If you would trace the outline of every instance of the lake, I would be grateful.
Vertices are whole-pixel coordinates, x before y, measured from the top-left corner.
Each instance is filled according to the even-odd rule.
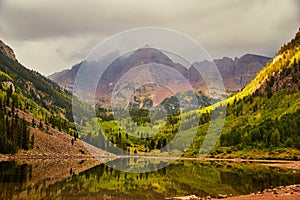
[[[193,194],[202,197],[209,195],[214,197],[220,194],[235,195],[248,194],[254,192],[263,191],[264,189],[283,185],[300,184],[300,174],[299,170],[287,169],[267,166],[260,163],[214,161],[182,160],[176,161],[167,167],[149,172],[141,173],[133,173],[121,171],[112,168],[114,163],[130,162],[130,158],[121,160],[109,161],[113,164],[108,165],[88,160],[16,160],[0,162],[0,199],[157,199],[165,199],[165,197],[182,196]]]

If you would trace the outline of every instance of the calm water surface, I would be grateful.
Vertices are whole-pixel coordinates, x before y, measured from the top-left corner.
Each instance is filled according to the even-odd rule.
[[[165,197],[190,195],[194,194],[201,197],[208,195],[213,196],[220,194],[234,195],[247,194],[278,186],[283,185],[300,184],[300,172],[296,170],[269,167],[256,163],[239,163],[208,161],[178,161],[162,169],[156,170],[152,172],[142,173],[129,173],[116,170],[103,164],[98,165],[79,173],[68,165],[64,165],[64,161],[51,161],[40,160],[32,162],[21,161],[12,161],[0,162],[0,199],[157,199],[165,199]],[[78,161],[78,165],[82,165],[86,161]],[[123,160],[120,162],[129,162],[129,160]]]

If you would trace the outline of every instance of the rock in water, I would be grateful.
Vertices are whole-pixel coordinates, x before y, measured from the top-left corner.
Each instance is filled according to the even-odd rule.
[[[190,196],[176,197],[169,197],[165,199],[172,200],[200,200],[200,197],[198,197],[195,195],[190,195]]]
[[[219,194],[218,197],[218,199],[228,198],[227,197],[226,193],[225,195]]]

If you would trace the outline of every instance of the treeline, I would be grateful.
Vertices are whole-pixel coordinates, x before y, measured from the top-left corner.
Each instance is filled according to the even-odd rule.
[[[129,111],[131,119],[135,122],[136,122],[138,126],[146,125],[147,124],[151,122],[150,115],[150,113],[148,109],[130,109]]]
[[[287,147],[300,148],[300,109],[298,109],[293,112],[284,114],[280,117],[273,117],[275,118],[268,117],[260,121],[249,123],[246,126],[240,125],[235,126],[226,133],[221,135],[220,140],[220,146],[235,146],[241,149],[248,147],[261,149],[264,148]],[[227,104],[227,117],[236,118],[242,116],[261,115],[267,102],[271,102],[272,106],[276,109],[276,102],[284,97],[286,93],[293,94],[289,91],[284,90],[270,97],[268,93],[254,93],[251,95],[238,100],[234,100],[233,105]],[[267,108],[268,112],[272,112],[270,108]],[[284,106],[289,107],[289,102]]]
[[[90,132],[86,135],[82,135],[81,139],[93,145],[101,148],[113,153],[121,153],[114,147],[118,147],[124,150],[126,154],[130,154],[130,149],[134,154],[138,151],[147,152],[151,151],[155,149],[160,149],[167,145],[167,141],[171,141],[178,131],[179,125],[180,116],[180,112],[171,114],[167,114],[167,116],[163,116],[160,114],[166,114],[159,111],[154,111],[152,121],[155,117],[155,120],[164,119],[162,118],[166,117],[166,123],[158,136],[153,137],[149,137],[149,133],[143,132],[135,131],[135,125],[140,126],[151,126],[154,124],[150,124],[150,111],[146,109],[130,109],[129,111],[130,117],[132,121],[128,121],[124,118],[121,123],[125,126],[127,131],[131,132],[133,135],[129,134],[123,130],[121,130],[113,119],[108,118],[107,110],[102,109],[98,108],[97,116],[101,118],[101,121],[107,121],[105,122],[111,126],[105,128],[98,133],[92,133]],[[107,140],[105,141],[104,137],[107,137]]]
[[[9,154],[7,153],[13,154],[17,153],[19,148],[20,149],[28,150],[33,147],[34,143],[34,135],[32,135],[30,139],[30,134],[28,126],[28,122],[23,118],[20,117],[16,111],[16,107],[19,103],[16,95],[12,94],[11,89],[10,89],[4,97],[0,97],[0,153]]]
[[[100,120],[102,123],[102,130],[98,133],[94,132],[95,133],[90,132],[81,136],[81,139],[91,144],[113,153],[120,153],[114,151],[114,147],[118,147],[130,153],[143,152],[149,152],[155,150],[160,150],[172,141],[180,129],[180,131],[187,130],[194,126],[206,124],[210,121],[211,115],[208,111],[200,114],[197,112],[193,112],[187,115],[182,118],[182,113],[179,111],[171,114],[158,111],[153,111],[151,119],[154,120],[149,125],[150,120],[146,122],[143,118],[150,118],[150,114],[148,110],[144,109],[135,109],[129,111],[131,119],[130,121],[125,118],[120,120],[120,126],[126,127],[125,130],[121,130],[118,125],[114,120],[107,120],[104,109],[98,116],[105,116]],[[141,126],[145,125],[150,127],[157,126],[155,120],[164,120],[164,126],[161,127],[155,135],[151,137],[147,131],[135,131],[135,125]],[[104,137],[108,138],[105,143]],[[173,149],[177,147],[169,147]]]
[[[300,148],[300,112],[299,108],[296,112],[283,115],[280,119],[276,118],[275,120],[267,119],[258,124],[254,125],[249,125],[245,127],[237,127],[233,129],[228,133],[221,135],[220,142],[221,146],[235,146],[241,149],[248,147],[261,149],[264,148],[285,147],[289,147]]]
[[[133,147],[136,147],[138,144],[141,148],[139,150],[143,149],[143,152],[149,152],[152,150],[156,149],[160,149],[167,145],[167,141],[166,137],[158,138],[160,139],[154,138],[150,138],[145,135],[146,137],[139,135],[143,138],[137,138],[130,135],[126,133],[124,133],[120,131],[118,133],[114,132],[110,132],[104,135],[102,131],[98,131],[100,132],[92,134],[90,131],[87,135],[82,135],[81,139],[97,147],[112,153],[118,154],[118,155],[122,154],[122,150],[126,151],[125,152],[125,155],[129,155],[132,153],[137,153],[137,149]],[[132,149],[132,152],[130,152],[130,149]]]

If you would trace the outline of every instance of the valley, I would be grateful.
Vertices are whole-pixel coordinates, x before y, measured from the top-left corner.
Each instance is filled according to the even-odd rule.
[[[227,98],[222,101],[215,96],[210,96],[200,74],[196,74],[194,67],[204,65],[208,60],[187,67],[175,62],[162,52],[152,48],[141,48],[114,61],[104,74],[96,91],[96,103],[82,102],[70,92],[80,65],[75,65],[72,69],[50,75],[50,80],[37,72],[26,68],[17,60],[12,49],[1,41],[0,46],[0,139],[1,144],[0,153],[0,197],[5,199],[10,198],[72,198],[79,199],[84,196],[105,199],[160,199],[194,194],[201,197],[218,198],[218,195],[236,196],[263,192],[275,187],[295,191],[290,197],[295,200],[299,195],[298,185],[290,189],[288,185],[299,184],[300,131],[300,28],[294,38],[280,49],[273,59],[267,57],[249,54],[233,59],[226,57],[214,60],[224,80]],[[167,88],[157,84],[148,84],[137,88],[125,110],[114,108],[111,103],[110,96],[114,90],[119,80],[126,72],[141,64],[155,63],[167,65],[187,79],[193,90],[186,90],[184,83],[167,80],[177,86],[179,92],[174,93]],[[218,125],[222,119],[212,117],[214,112],[224,117],[224,124],[215,144],[216,132],[207,133],[213,118]],[[149,169],[152,172],[130,173],[125,171],[138,168]],[[153,168],[158,162],[162,165],[173,159],[177,160],[170,165],[162,168]],[[264,192],[259,198],[273,198],[274,194]],[[120,164],[124,171],[117,170],[114,166]],[[79,104],[74,115],[74,102]],[[207,139],[209,148],[202,147]],[[240,199],[245,197],[231,197],[228,199]],[[84,115],[89,114],[94,108],[96,114]],[[244,198],[254,199],[253,194]],[[90,95],[92,91],[86,91],[86,97]],[[197,101],[199,105],[195,106],[192,101]],[[278,195],[286,195],[285,191]],[[183,104],[186,109],[180,109]],[[175,145],[168,145],[175,141]]]
[[[126,118],[119,122],[113,120],[111,108],[97,103],[97,118],[91,119],[82,118],[78,127],[81,132],[79,136],[74,124],[71,107],[71,94],[59,86],[35,72],[28,70],[18,63],[13,52],[9,47],[2,43],[2,94],[4,99],[8,97],[9,105],[14,107],[25,116],[28,126],[32,119],[36,120],[35,124],[40,123],[39,131],[36,135],[39,139],[47,126],[47,138],[41,141],[49,140],[48,135],[62,131],[67,133],[70,141],[78,139],[103,147],[108,153],[110,148],[108,142],[110,141],[130,154],[135,153],[142,155],[148,152],[165,154],[159,150],[171,141],[181,126],[187,126],[183,130],[187,138],[190,134],[189,123],[195,120],[200,120],[196,135],[190,147],[185,150],[184,157],[198,157],[200,146],[210,122],[210,111],[219,107],[227,106],[225,124],[219,142],[207,156],[215,158],[279,159],[299,160],[299,126],[298,122],[299,102],[299,31],[293,40],[280,50],[272,62],[268,57],[257,56],[248,54],[238,59],[223,58],[215,61],[222,74],[227,90],[245,88],[221,102],[211,98],[203,91],[197,92],[197,97],[200,107],[199,111],[192,111],[195,107],[183,114],[179,109],[178,97],[184,98],[188,97],[188,93],[184,92],[155,101],[155,94],[162,95],[158,86],[152,85],[136,90],[136,95],[132,97],[129,110],[133,122]],[[127,58],[123,56],[121,60],[114,61],[108,69],[98,89],[102,87],[114,87],[115,80],[122,75],[122,71],[113,69],[114,65],[121,69],[128,65],[133,67],[139,62],[150,63],[154,57],[157,62],[170,65],[191,81],[196,91],[195,85],[203,84],[200,74],[189,73],[193,66],[188,71],[178,63],[174,62],[160,51],[151,48],[147,49],[139,49]],[[53,80],[59,80],[58,76],[65,76],[67,80],[75,78],[76,71],[80,65],[76,65],[70,70],[52,75]],[[237,86],[230,85],[228,80],[238,80],[225,75],[230,74],[240,74],[240,81],[234,81],[243,85]],[[259,70],[263,65],[268,65],[251,81],[254,72]],[[101,129],[92,130],[93,124],[100,120]],[[13,98],[8,96],[10,88],[14,87]],[[149,110],[153,105],[164,110]],[[33,129],[39,125],[33,125],[30,132],[37,132]],[[104,142],[99,138],[109,138]],[[136,136],[145,138],[139,141]],[[104,94],[112,90],[108,88]],[[63,137],[64,133],[61,134],[58,138]],[[13,102],[15,97],[18,102]],[[147,138],[155,133],[152,138]],[[16,71],[16,67],[22,69]],[[271,124],[272,130],[268,128]],[[248,86],[243,86],[248,82]],[[61,87],[65,87],[63,82]],[[118,63],[124,63],[119,66]]]

